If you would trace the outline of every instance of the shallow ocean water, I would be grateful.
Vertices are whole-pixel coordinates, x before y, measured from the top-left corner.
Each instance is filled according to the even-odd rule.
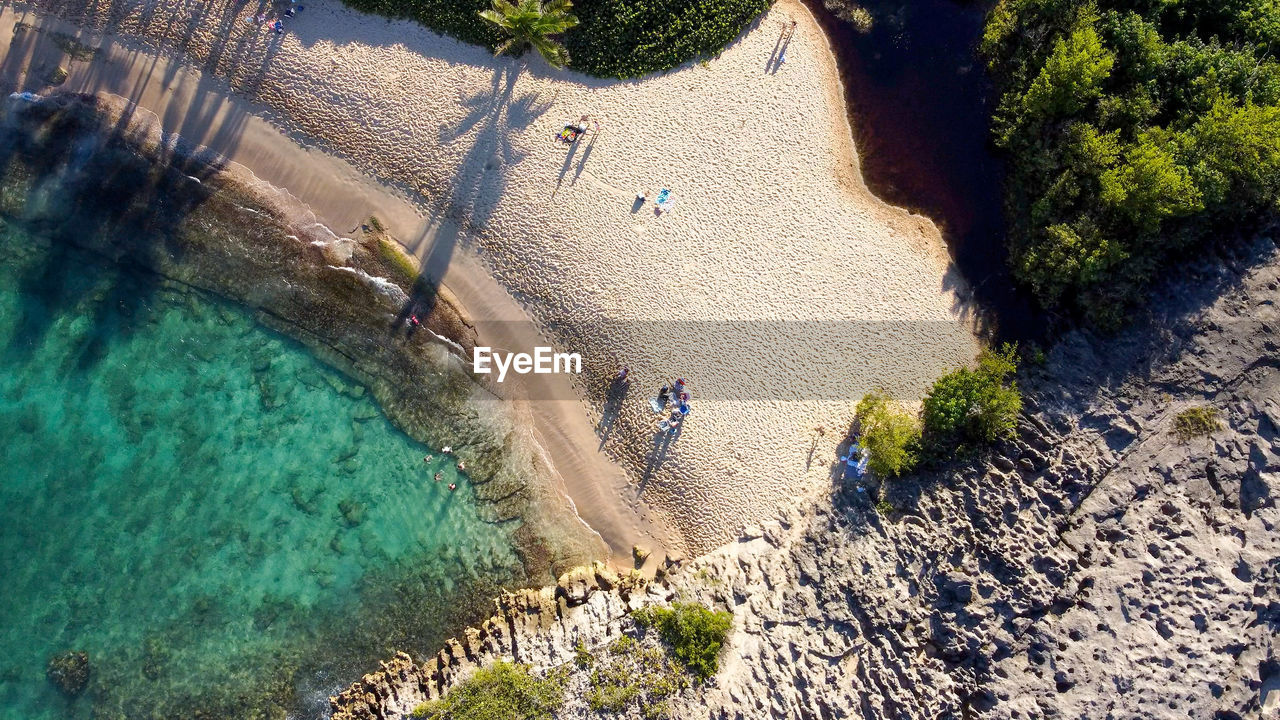
[[[428,650],[487,605],[481,599],[516,576],[518,560],[506,528],[481,521],[467,479],[449,460],[408,438],[389,423],[359,384],[322,364],[299,344],[264,328],[240,308],[197,291],[57,245],[0,221],[0,538],[0,718],[111,717],[304,717],[322,714],[326,698],[393,649]],[[92,665],[91,687],[75,701],[63,697],[44,676],[49,655],[72,649],[88,651]]]

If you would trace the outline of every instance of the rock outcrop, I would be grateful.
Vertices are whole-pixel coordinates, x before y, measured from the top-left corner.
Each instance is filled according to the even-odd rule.
[[[79,696],[88,685],[91,669],[88,654],[84,651],[69,651],[52,656],[49,660],[46,669],[46,676],[65,696],[73,698]]]
[[[599,562],[592,566],[575,568],[562,575],[555,586],[505,593],[495,600],[494,615],[476,627],[468,628],[458,637],[449,640],[436,655],[420,663],[402,652],[331,700],[334,720],[391,720],[409,716],[418,705],[436,698],[477,669],[498,660],[514,661],[541,668],[557,667],[572,662],[579,647],[598,647],[617,637],[629,611],[646,605],[670,601],[671,593],[659,585],[650,583],[637,573],[619,576]]]
[[[1053,349],[1045,366],[1024,371],[1025,408],[1016,437],[983,459],[888,485],[879,495],[893,509],[880,514],[869,496],[836,485],[828,502],[785,510],[773,521],[749,528],[738,541],[693,561],[671,562],[645,592],[624,596],[596,573],[571,573],[555,588],[503,597],[494,628],[469,631],[422,667],[402,657],[397,670],[375,674],[374,686],[397,687],[396,672],[418,666],[417,697],[435,696],[464,674],[444,670],[489,657],[511,658],[544,669],[570,664],[577,641],[594,650],[628,629],[627,608],[676,596],[732,609],[736,623],[717,678],[687,690],[670,706],[679,718],[1052,718],[1056,717],[1271,718],[1280,704],[1280,509],[1280,355],[1277,350],[1280,256],[1268,240],[1239,265],[1230,261],[1180,283],[1154,305],[1165,310],[1118,338],[1072,333]],[[399,718],[410,706],[385,700],[393,690],[370,691],[368,679],[334,701],[337,717]],[[1195,406],[1216,408],[1221,428],[1208,436],[1183,440],[1172,430],[1178,413]],[[567,695],[563,717],[592,717],[581,700]]]

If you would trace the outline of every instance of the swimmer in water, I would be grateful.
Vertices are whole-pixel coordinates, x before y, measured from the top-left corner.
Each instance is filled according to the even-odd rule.
[[[448,487],[450,491],[452,491],[456,490],[456,484],[454,483],[450,483]]]
[[[442,452],[446,453],[447,454],[452,452],[452,447],[450,446],[446,446],[442,448]]]
[[[459,470],[465,470],[466,468],[465,462],[461,461],[457,463],[457,466]]]
[[[438,483],[441,479],[441,473],[437,472],[434,476],[434,480]]]
[[[428,463],[433,459],[433,455],[425,455],[423,459],[423,463]]]

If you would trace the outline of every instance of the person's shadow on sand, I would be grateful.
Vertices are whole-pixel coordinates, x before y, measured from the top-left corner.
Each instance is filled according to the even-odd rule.
[[[621,412],[621,408],[630,388],[629,380],[615,378],[606,393],[606,398],[601,417],[596,429],[596,433],[600,438],[600,444],[598,449],[603,449],[612,431]]]
[[[679,437],[683,431],[684,420],[673,429],[669,430],[658,430],[655,434],[651,451],[637,491],[637,498],[643,493],[653,475],[664,463],[671,446]]]

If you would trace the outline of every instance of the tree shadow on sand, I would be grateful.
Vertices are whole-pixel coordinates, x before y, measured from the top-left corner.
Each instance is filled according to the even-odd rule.
[[[429,314],[436,305],[438,288],[451,264],[456,248],[482,231],[501,198],[507,182],[507,174],[526,157],[513,144],[510,137],[523,131],[550,107],[550,102],[533,92],[516,95],[514,91],[522,66],[511,63],[495,68],[488,91],[470,95],[462,101],[468,112],[455,126],[442,128],[439,135],[442,143],[470,142],[453,178],[442,185],[442,192],[426,199],[433,220],[417,238],[406,239],[405,245],[421,258],[421,268],[408,305],[399,321],[413,313]]]
[[[134,317],[142,317],[162,279],[157,274],[137,270],[155,256],[175,261],[183,253],[177,236],[185,219],[214,192],[202,183],[222,168],[209,158],[169,151],[145,156],[132,149],[127,114],[113,126],[104,126],[91,105],[46,103],[21,109],[21,121],[12,119],[0,131],[0,177],[6,178],[7,192],[16,193],[16,200],[6,204],[5,215],[26,230],[51,241],[49,251],[19,275],[19,292],[39,301],[24,312],[5,351],[11,362],[22,362],[31,358],[58,317],[70,309],[87,316],[90,330],[75,362],[78,370],[88,370],[116,337],[132,332]],[[83,248],[114,261],[109,271],[90,278],[84,277],[75,259],[80,251],[72,248]]]

